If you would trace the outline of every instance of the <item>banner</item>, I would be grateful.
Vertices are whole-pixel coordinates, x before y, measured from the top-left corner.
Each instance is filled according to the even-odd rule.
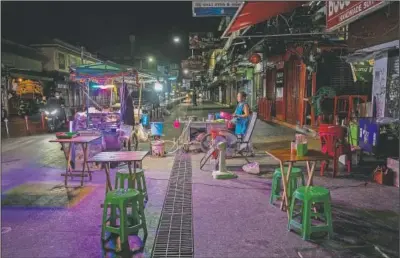
[[[236,13],[241,4],[241,2],[207,2],[193,1],[192,4],[192,11],[193,17],[207,17],[212,16],[216,17],[221,16],[234,16]]]
[[[214,37],[213,33],[209,32],[210,33],[189,33],[189,49],[215,49],[219,47],[217,47],[221,42],[220,38]]]
[[[386,103],[386,98],[387,94],[386,90],[387,76],[387,70],[388,58],[387,52],[380,57],[375,59],[373,71],[372,99],[372,105],[375,112],[376,118],[381,118],[385,117]]]
[[[358,19],[362,16],[364,16],[390,3],[390,1],[328,1],[327,4],[326,27],[326,31],[333,31],[350,23]]]
[[[195,56],[185,60],[183,60],[181,64],[183,70],[188,69],[186,70],[193,71],[203,71],[204,69],[204,60],[202,56]]]

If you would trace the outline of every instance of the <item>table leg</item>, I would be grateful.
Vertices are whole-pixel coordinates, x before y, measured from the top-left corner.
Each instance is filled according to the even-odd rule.
[[[71,163],[72,153],[72,143],[69,143],[68,146],[68,152],[67,152],[64,144],[62,143],[63,150],[66,157],[67,162],[66,171],[64,175],[64,183],[66,188],[67,186],[68,176],[72,177],[71,178],[71,179],[73,178],[72,173]]]
[[[128,188],[130,188],[134,189],[136,184],[135,179],[136,181],[136,165],[134,161],[133,172],[132,174],[132,162],[130,161],[128,162],[127,162],[129,174],[129,176],[131,180],[128,181]]]
[[[284,171],[284,166],[282,162],[280,162],[281,171],[282,175],[282,182],[284,190],[283,192],[281,206],[281,210],[286,210],[288,217],[289,215],[289,207],[288,188],[288,183],[290,176],[292,168],[293,163],[291,162],[289,162],[288,171],[287,169],[286,177]]]
[[[82,171],[81,178],[81,186],[83,186],[83,183],[85,175],[85,170],[87,163],[88,156],[87,154],[88,144],[86,143],[82,143],[83,157]]]
[[[307,161],[307,165],[308,177],[307,186],[311,186],[313,183],[313,177],[316,164],[316,162],[314,161],[312,162]],[[311,162],[311,166],[310,165]]]
[[[106,195],[108,191],[112,191],[112,186],[110,176],[110,164],[111,163],[108,162],[104,163],[104,164],[106,176]]]

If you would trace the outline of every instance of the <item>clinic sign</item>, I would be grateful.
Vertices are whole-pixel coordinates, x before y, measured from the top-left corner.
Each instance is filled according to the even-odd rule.
[[[327,1],[326,29],[328,32],[336,30],[370,13],[377,10],[390,3],[390,1]]]

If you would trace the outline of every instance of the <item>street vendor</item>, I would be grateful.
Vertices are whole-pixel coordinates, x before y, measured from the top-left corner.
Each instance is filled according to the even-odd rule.
[[[249,106],[246,101],[247,94],[244,92],[239,92],[237,96],[237,100],[238,102],[237,106],[233,115],[235,117],[231,120],[235,125],[235,134],[241,136],[245,135],[248,126],[249,120],[250,110]]]

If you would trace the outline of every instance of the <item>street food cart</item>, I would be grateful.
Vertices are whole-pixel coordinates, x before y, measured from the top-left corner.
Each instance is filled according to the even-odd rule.
[[[83,91],[86,96],[86,109],[75,114],[73,125],[71,129],[81,135],[89,135],[102,136],[97,140],[90,143],[87,150],[89,158],[102,151],[117,151],[121,149],[121,143],[119,140],[119,129],[121,121],[121,113],[124,109],[123,103],[125,94],[127,94],[128,86],[133,87],[138,87],[138,73],[132,70],[130,71],[113,64],[99,63],[98,64],[86,65],[72,68],[71,79],[79,83],[83,89]],[[76,168],[82,166],[83,156],[83,150],[77,146],[73,152],[72,160],[74,160]],[[95,101],[97,94],[102,94],[102,103],[100,104]],[[113,110],[115,106],[113,102],[118,102],[119,98],[120,110]],[[93,163],[92,165],[93,169],[98,169]]]

